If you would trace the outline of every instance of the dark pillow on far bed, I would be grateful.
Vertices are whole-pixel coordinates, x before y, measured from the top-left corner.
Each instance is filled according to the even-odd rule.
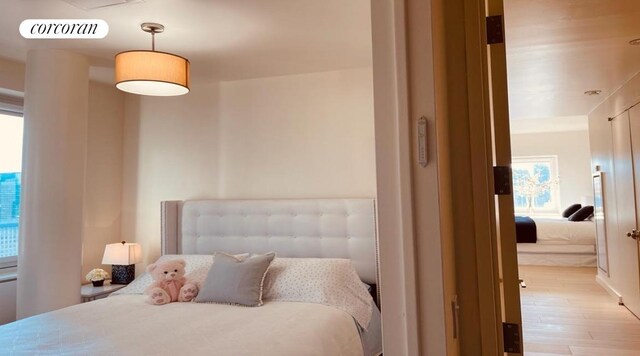
[[[569,221],[577,222],[579,221],[583,221],[592,216],[594,211],[594,207],[592,206],[584,206],[577,211],[568,218]]]
[[[562,212],[562,217],[564,218],[568,218],[576,212],[582,208],[581,204],[574,204],[570,206]]]

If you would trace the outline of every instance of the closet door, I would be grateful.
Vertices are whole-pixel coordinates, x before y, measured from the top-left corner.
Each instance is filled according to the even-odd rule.
[[[619,289],[625,306],[637,316],[640,316],[640,272],[638,260],[638,244],[633,232],[638,229],[637,220],[635,186],[640,187],[640,181],[634,178],[640,178],[640,174],[634,174],[634,165],[640,169],[640,161],[634,162],[633,156],[640,160],[640,117],[635,111],[632,129],[630,125],[630,113],[625,113],[612,120],[613,156],[613,161],[619,236],[613,237],[619,240],[618,258],[621,269],[618,273],[622,282]]]

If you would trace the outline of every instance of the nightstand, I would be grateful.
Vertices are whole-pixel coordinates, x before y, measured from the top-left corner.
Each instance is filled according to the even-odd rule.
[[[110,280],[105,281],[103,286],[99,287],[95,287],[91,284],[86,284],[82,285],[81,290],[81,303],[97,300],[95,299],[101,299],[106,297],[110,294],[126,286],[127,285],[123,285],[117,284],[112,285]]]

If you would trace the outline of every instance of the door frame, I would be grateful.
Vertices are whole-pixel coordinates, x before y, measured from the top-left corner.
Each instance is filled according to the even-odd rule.
[[[394,355],[416,355],[439,356],[447,354],[447,343],[451,341],[451,330],[447,328],[444,295],[444,271],[442,259],[440,223],[441,215],[438,190],[437,144],[434,130],[429,131],[428,148],[430,163],[416,175],[415,149],[413,144],[415,116],[418,111],[429,117],[430,127],[435,127],[433,80],[428,77],[433,71],[430,41],[431,31],[431,0],[371,0],[373,52],[373,71],[378,220],[382,325],[384,353]],[[412,75],[420,73],[427,86],[417,87]],[[418,16],[411,16],[408,7],[417,7],[424,11]],[[416,192],[431,192],[436,194],[416,195]],[[415,51],[416,43],[423,51]],[[430,245],[430,249],[417,251]]]
[[[436,57],[436,103],[438,119],[448,122],[448,148],[454,227],[455,265],[460,311],[460,354],[473,354],[492,355],[503,354],[503,321],[521,325],[516,245],[512,195],[495,197],[493,168],[494,164],[510,167],[510,142],[508,117],[505,44],[487,45],[486,15],[503,15],[502,0],[434,0],[434,41]],[[509,266],[505,272],[500,267],[505,264]],[[504,289],[503,280],[507,281],[508,287]]]
[[[504,0],[485,0],[486,6],[486,14],[482,18],[500,17],[502,37],[502,42],[493,43],[484,47],[488,53],[490,85],[486,92],[490,98],[491,108],[491,121],[493,137],[493,150],[494,166],[509,167],[509,183],[511,190],[510,194],[496,195],[497,239],[498,252],[494,255],[498,262],[498,273],[503,322],[517,325],[518,331],[518,343],[520,347],[519,355],[524,353],[522,326],[519,271],[517,255],[517,245],[514,215],[513,187],[511,180],[511,165],[512,161],[510,129],[510,119],[508,101],[508,87],[506,45],[506,28],[504,20]],[[489,23],[485,21],[484,34],[488,37],[486,26]],[[490,43],[486,37],[484,43]]]
[[[496,205],[502,205],[513,197],[499,201],[495,198],[493,185],[494,131],[509,132],[508,117],[493,124],[492,89],[502,79],[506,99],[506,75],[491,83],[485,21],[487,5],[500,0],[386,0],[371,2],[372,21],[375,124],[379,230],[380,278],[382,290],[383,338],[385,353],[401,355],[444,355],[471,354],[494,355],[503,354],[502,327],[505,305],[515,302],[518,307],[516,320],[519,324],[519,298],[502,299],[500,265],[504,260],[505,249],[499,247],[498,233],[514,235],[506,239],[508,260],[515,262],[515,230],[513,220],[496,221]],[[420,116],[427,116],[427,142],[429,164],[423,169],[416,160],[416,122]]]

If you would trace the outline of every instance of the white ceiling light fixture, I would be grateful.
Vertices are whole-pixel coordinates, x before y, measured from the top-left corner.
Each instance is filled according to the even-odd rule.
[[[174,96],[187,94],[189,90],[189,79],[190,63],[188,59],[171,53],[155,51],[155,34],[164,32],[164,26],[156,23],[142,23],[141,30],[152,34],[152,50],[137,50],[121,52],[115,56],[115,75],[116,87],[123,91],[139,95],[158,96]]]
[[[597,95],[601,94],[602,90],[588,90],[584,92],[584,94],[590,96]]]

